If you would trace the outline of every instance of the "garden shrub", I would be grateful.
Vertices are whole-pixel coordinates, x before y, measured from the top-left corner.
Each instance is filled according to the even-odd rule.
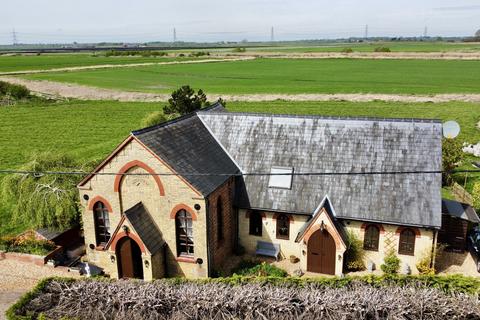
[[[365,264],[364,262],[365,252],[363,248],[363,243],[356,234],[351,231],[347,231],[347,249],[344,255],[344,260],[345,266],[348,271],[358,271],[365,270]]]
[[[381,265],[381,270],[387,275],[392,275],[397,274],[400,268],[400,260],[397,256],[393,250],[389,251],[391,252],[388,252],[384,259],[384,264]]]
[[[157,111],[149,114],[143,118],[141,124],[142,128],[150,127],[153,126],[166,122],[175,118],[178,117],[178,114],[173,114],[165,115],[163,112]]]
[[[353,49],[351,48],[344,48],[343,50],[342,48],[342,53],[353,53]]]
[[[47,254],[56,248],[56,246],[53,242],[45,240],[37,240],[33,236],[29,237],[4,237],[0,238],[0,250],[7,252],[14,252],[31,254],[43,256]]]
[[[252,260],[243,260],[239,265],[233,273],[242,276],[246,276],[269,277],[285,277],[289,274],[286,271],[268,263],[264,262],[259,263],[258,261]]]

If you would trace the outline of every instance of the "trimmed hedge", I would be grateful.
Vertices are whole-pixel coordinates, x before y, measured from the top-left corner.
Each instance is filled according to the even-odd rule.
[[[316,288],[337,288],[354,287],[357,285],[366,285],[378,288],[396,286],[403,287],[408,286],[423,289],[435,288],[454,296],[460,294],[467,294],[477,296],[480,292],[480,279],[459,275],[437,276],[422,275],[420,276],[402,276],[398,275],[390,276],[378,276],[370,275],[366,276],[326,277],[310,278],[288,277],[283,278],[277,277],[253,277],[236,275],[231,277],[221,278],[197,279],[193,280],[182,278],[172,278],[156,280],[152,283],[162,285],[179,286],[187,284],[220,284],[232,286],[239,286],[255,284],[258,285],[270,285],[294,288],[301,288],[314,286]],[[29,314],[27,308],[29,302],[35,298],[42,294],[47,285],[52,281],[62,282],[66,284],[78,281],[110,282],[114,284],[117,280],[105,278],[96,278],[79,280],[68,278],[48,278],[39,282],[37,286],[31,291],[24,295],[20,300],[7,310],[6,317],[10,320],[19,320],[38,319],[35,315]]]

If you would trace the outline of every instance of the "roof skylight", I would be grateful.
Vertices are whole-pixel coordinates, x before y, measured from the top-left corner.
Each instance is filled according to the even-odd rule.
[[[271,173],[269,181],[269,188],[276,188],[291,189],[292,184],[293,168],[294,167],[282,167],[272,166],[271,169],[270,173]]]

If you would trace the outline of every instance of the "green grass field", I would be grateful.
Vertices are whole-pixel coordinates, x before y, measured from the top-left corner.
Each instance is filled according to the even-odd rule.
[[[124,103],[112,101],[74,101],[36,106],[30,104],[0,108],[0,150],[0,169],[15,168],[25,163],[32,153],[46,151],[68,153],[84,161],[104,158],[127,136],[131,130],[138,129],[142,118],[150,112],[162,110],[163,103]],[[422,103],[413,104],[376,102],[361,103],[345,102],[293,102],[277,101],[275,102],[229,102],[227,106],[230,111],[345,116],[389,117],[400,118],[432,118],[445,120],[455,120],[460,123],[462,130],[459,138],[465,141],[476,142],[480,141],[480,130],[475,127],[480,118],[480,104],[464,103],[444,103],[440,104]],[[0,235],[20,232],[25,229],[26,225],[11,223],[9,219],[8,206],[0,203]],[[466,162],[465,167],[472,167]]]
[[[386,47],[390,48],[392,52],[475,52],[480,50],[480,43],[460,43],[438,42],[370,42],[368,43],[326,43],[325,45],[313,46],[287,46],[273,47],[247,48],[247,52],[251,51],[280,52],[302,53],[317,52],[340,52],[346,48],[350,48],[354,51],[361,52],[373,52],[376,47]]]
[[[107,57],[101,55],[97,56],[93,56],[90,54],[44,54],[40,55],[0,55],[0,72],[6,72],[32,70],[37,70],[41,69],[47,70],[57,68],[71,67],[88,66],[110,64],[117,65],[150,62],[163,62],[186,59],[191,60],[196,58],[179,58],[157,57],[142,57],[138,56],[126,57],[121,57],[117,56]]]
[[[48,80],[133,91],[168,93],[182,85],[188,84],[196,88],[201,88],[208,93],[225,94],[282,93],[289,94],[312,93],[383,93],[406,94],[465,93],[480,93],[480,61],[440,60],[374,60],[352,59],[258,59],[248,61],[205,63],[199,64],[154,66],[43,74],[24,76],[30,79]]]

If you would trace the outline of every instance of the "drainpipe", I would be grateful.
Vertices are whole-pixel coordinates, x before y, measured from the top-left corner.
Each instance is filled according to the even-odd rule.
[[[206,229],[207,237],[206,235],[207,241],[207,261],[208,259],[207,268],[207,276],[211,278],[211,266],[212,260],[211,260],[210,231],[210,225],[208,217],[209,209],[209,202],[208,198],[205,198],[205,205]]]
[[[430,266],[431,268],[435,268],[435,261],[437,253],[437,246],[438,230],[434,229],[433,233],[433,239],[431,257],[431,261]]]

